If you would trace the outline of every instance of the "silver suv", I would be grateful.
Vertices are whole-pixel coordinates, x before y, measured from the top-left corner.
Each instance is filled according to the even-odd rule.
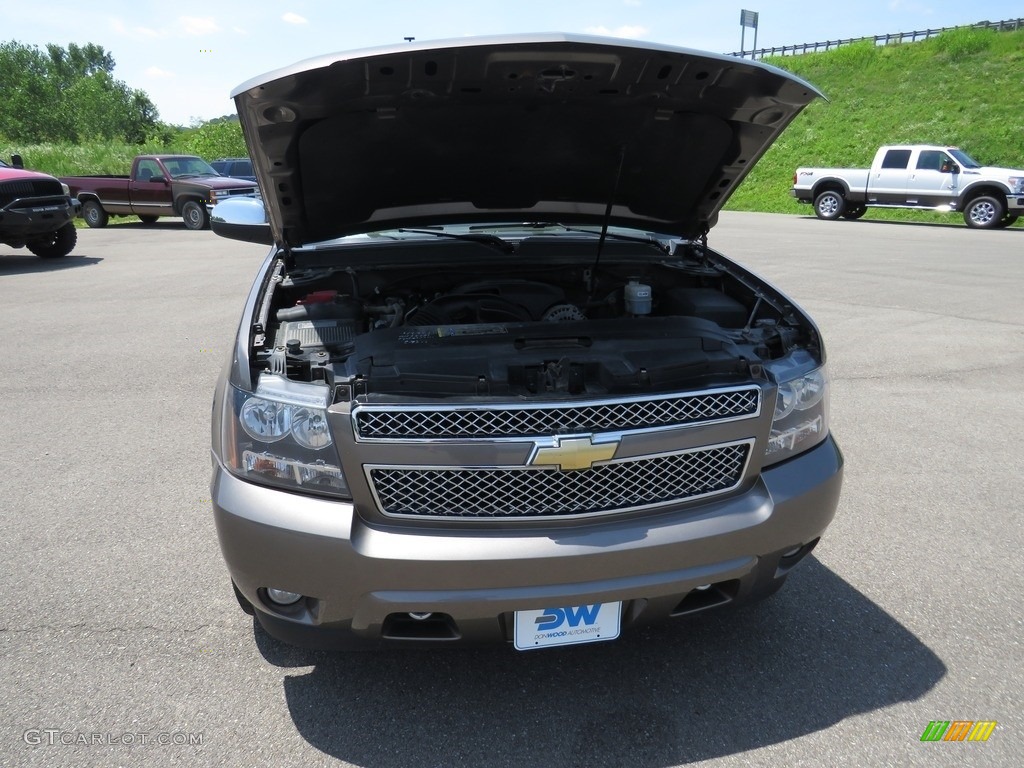
[[[212,226],[220,235],[273,244],[247,299],[232,356],[216,389],[213,413],[213,506],[221,547],[240,602],[275,637],[295,644],[336,647],[355,641],[387,644],[504,641],[521,650],[613,639],[634,626],[767,597],[817,544],[838,506],[843,460],[828,427],[828,383],[822,339],[812,320],[787,297],[707,245],[721,206],[763,152],[818,91],[771,66],[716,55],[621,40],[545,35],[418,43],[313,59],[247,82],[233,93],[265,197],[218,204]]]

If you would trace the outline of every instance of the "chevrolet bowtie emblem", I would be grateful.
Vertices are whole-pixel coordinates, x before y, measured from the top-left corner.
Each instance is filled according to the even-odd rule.
[[[591,436],[577,438],[555,438],[555,445],[551,447],[536,447],[527,463],[531,465],[557,465],[561,471],[587,469],[597,462],[613,459],[619,445],[618,441],[604,442],[595,445]]]

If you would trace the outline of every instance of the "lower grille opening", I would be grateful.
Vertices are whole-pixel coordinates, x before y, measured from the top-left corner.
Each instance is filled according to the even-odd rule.
[[[460,636],[455,622],[449,615],[441,613],[433,613],[425,618],[415,618],[408,613],[391,613],[385,619],[382,629],[382,638],[396,640],[458,640]]]
[[[725,581],[711,584],[704,588],[696,588],[690,591],[680,602],[670,614],[676,616],[692,613],[725,604],[731,602],[737,595],[741,581],[737,579]]]

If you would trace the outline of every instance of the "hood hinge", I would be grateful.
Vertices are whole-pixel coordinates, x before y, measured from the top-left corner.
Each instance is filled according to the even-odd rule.
[[[281,249],[282,251],[281,255],[284,263],[284,273],[286,274],[292,272],[296,266],[295,258],[290,245],[284,244]]]

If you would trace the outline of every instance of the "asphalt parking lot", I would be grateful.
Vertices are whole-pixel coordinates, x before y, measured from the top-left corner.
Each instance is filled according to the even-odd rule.
[[[0,245],[1,390],[0,503],[3,613],[0,619],[0,766],[350,765],[371,768],[410,766],[844,766],[1024,766],[1024,634],[1022,630],[1024,466],[1017,441],[1024,432],[1024,230],[974,231],[964,227],[725,213],[710,244],[767,277],[810,311],[826,337],[833,380],[831,423],[847,459],[843,499],[829,534],[778,595],[760,605],[624,636],[615,642],[517,655],[511,648],[333,654],[293,650],[268,639],[236,606],[219,552],[209,508],[209,412],[213,385],[229,350],[246,291],[266,249],[184,229],[178,221],[83,230],[73,255],[50,263]],[[921,734],[932,720],[998,721],[987,743],[921,743]]]

